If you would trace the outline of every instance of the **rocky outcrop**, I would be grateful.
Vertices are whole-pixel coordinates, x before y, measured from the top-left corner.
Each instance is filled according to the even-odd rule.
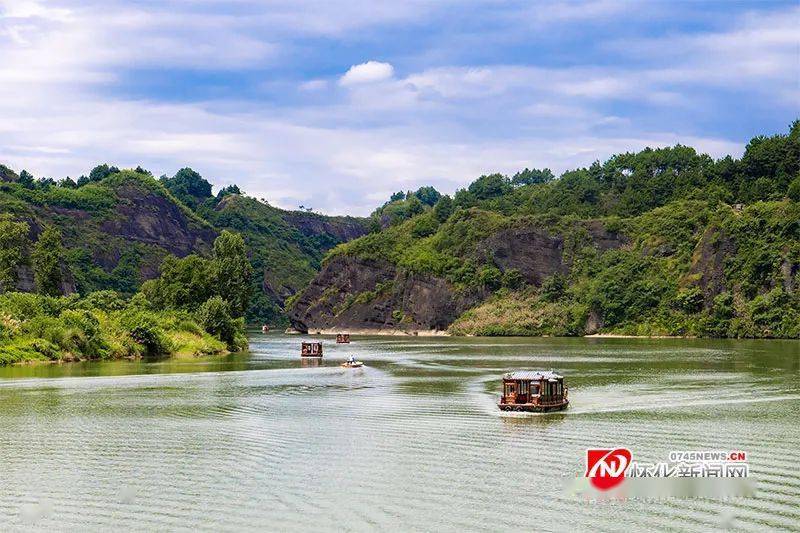
[[[289,224],[295,227],[305,236],[320,236],[325,235],[333,237],[337,242],[345,242],[365,235],[368,231],[368,219],[345,216],[330,217],[317,214],[299,211],[286,211],[282,213],[282,218]]]
[[[502,272],[511,269],[517,269],[527,282],[539,286],[544,279],[557,273],[565,274],[569,271],[571,259],[565,254],[565,238],[561,235],[553,235],[540,228],[527,226],[504,229],[482,241],[476,248],[476,256],[491,260]],[[624,235],[607,231],[601,223],[594,221],[581,224],[582,235],[593,245],[601,251],[618,248],[629,242]]]
[[[715,297],[726,290],[726,282],[724,266],[725,259],[736,254],[736,246],[734,240],[723,230],[715,226],[710,226],[706,230],[697,245],[692,257],[692,262],[689,270],[688,279],[699,286],[703,293],[705,308],[711,308]]]
[[[473,306],[488,295],[482,291],[459,291],[445,280],[434,276],[410,273],[387,262],[367,260],[346,256],[338,256],[327,263],[305,291],[300,296],[289,311],[289,317],[293,327],[302,332],[339,328],[379,330],[384,329],[400,329],[410,331],[444,330],[463,312]]]
[[[182,257],[194,252],[208,252],[217,234],[214,229],[190,218],[188,214],[182,210],[180,206],[163,196],[143,188],[131,185],[124,185],[115,190],[119,201],[115,209],[115,216],[103,222],[100,227],[102,233],[140,243],[157,245],[169,253]]]
[[[410,273],[388,262],[362,259],[357,257],[337,256],[328,263],[295,302],[288,314],[294,328],[300,331],[311,331],[337,329],[401,329],[411,331],[444,330],[465,311],[486,299],[492,293],[486,289],[458,290],[446,280],[430,275]],[[560,235],[553,235],[538,227],[523,226],[504,229],[479,242],[471,253],[474,259],[495,264],[501,271],[517,269],[528,283],[538,285],[550,275],[569,272],[571,259],[565,252],[565,238]],[[581,234],[601,251],[624,246],[628,241],[624,236],[606,231],[602,224],[591,222],[583,224]]]

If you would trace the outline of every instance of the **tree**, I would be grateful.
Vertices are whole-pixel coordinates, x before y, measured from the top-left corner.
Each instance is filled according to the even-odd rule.
[[[65,188],[69,189],[73,189],[77,188],[77,183],[68,176],[67,177],[63,179],[59,182],[59,186]]]
[[[235,317],[243,316],[247,309],[252,291],[252,284],[253,270],[247,256],[245,243],[241,235],[225,230],[214,240],[214,257],[212,263],[213,274],[216,281],[216,292],[229,303],[231,313]]]
[[[199,204],[206,199],[212,197],[212,185],[198,173],[190,168],[186,167],[179,170],[173,178],[162,178],[162,182],[173,195],[190,208],[196,209]]]
[[[15,289],[17,281],[17,269],[24,261],[24,250],[28,242],[28,236],[29,227],[27,223],[23,222],[15,222],[7,215],[0,215],[0,291],[8,292]]]
[[[219,200],[225,196],[230,195],[240,195],[243,193],[238,186],[234,184],[228,186],[223,188],[218,192],[217,197]]]
[[[35,186],[35,181],[33,175],[26,170],[22,170],[19,176],[18,183],[23,186],[30,189]]]
[[[512,185],[519,186],[548,183],[556,178],[555,177],[549,168],[541,169],[543,170],[535,169],[530,170],[526,167],[524,170],[515,174],[511,180]]]
[[[60,259],[63,255],[62,238],[60,231],[53,226],[46,226],[34,246],[32,256],[35,284],[38,292],[44,294],[52,296],[58,296],[62,294],[63,273]]]
[[[453,201],[449,195],[443,195],[439,200],[434,207],[434,214],[439,222],[444,222],[450,217],[453,212]]]
[[[199,308],[196,315],[199,322],[207,332],[215,336],[227,344],[230,349],[237,349],[239,343],[237,338],[240,328],[236,320],[231,317],[229,303],[218,296],[214,296],[202,304]]]
[[[494,198],[509,193],[512,188],[508,178],[501,174],[495,173],[496,174],[483,175],[469,185],[468,190],[470,193],[474,194],[477,199],[482,200]]]
[[[567,287],[567,280],[562,274],[556,273],[543,281],[541,288],[541,295],[544,301],[551,302],[555,302],[562,298],[565,295]]]
[[[103,164],[95,167],[91,170],[88,179],[89,182],[96,182],[100,181],[104,179],[112,174],[120,172],[118,168],[114,166],[110,166],[107,164]]]
[[[430,186],[420,187],[414,194],[422,203],[432,207],[436,204],[441,197],[441,195],[434,187]]]
[[[159,278],[145,282],[140,289],[148,301],[158,308],[194,310],[209,298],[216,293],[216,282],[213,272],[211,262],[193,254],[181,259],[174,256],[167,256],[161,264],[161,274]]]
[[[406,193],[402,191],[397,191],[399,192],[393,193],[390,197],[389,202],[393,202],[403,200],[406,198]]]

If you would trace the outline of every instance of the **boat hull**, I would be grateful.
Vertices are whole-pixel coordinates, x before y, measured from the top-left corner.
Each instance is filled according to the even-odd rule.
[[[339,366],[341,366],[345,368],[358,368],[363,367],[363,362],[357,362],[353,363],[343,363]]]
[[[566,409],[570,402],[566,400],[560,404],[551,405],[525,404],[497,403],[500,410],[506,411],[527,412],[543,412],[560,411]]]

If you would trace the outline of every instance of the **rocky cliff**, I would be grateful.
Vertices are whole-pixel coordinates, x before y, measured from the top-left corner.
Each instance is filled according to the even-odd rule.
[[[367,330],[399,330],[411,332],[438,330],[446,330],[456,318],[491,295],[492,291],[486,286],[459,287],[440,277],[427,273],[416,273],[387,261],[368,259],[345,255],[338,255],[324,265],[323,269],[293,303],[288,313],[294,328],[303,332],[338,329]],[[565,237],[537,227],[518,226],[503,229],[477,242],[466,259],[487,261],[503,273],[516,269],[529,284],[538,285],[552,274],[569,272],[571,259],[565,252]],[[592,245],[603,251],[623,246],[628,241],[623,235],[606,231],[602,225],[594,222],[583,225]]]
[[[160,263],[164,256],[171,254],[181,257],[195,252],[204,254],[209,252],[217,231],[185,208],[179,205],[151,178],[126,172],[83,190],[64,192],[54,188],[58,193],[29,194],[31,201],[13,204],[0,202],[0,209],[29,224],[29,242],[35,242],[45,225],[54,225],[61,230],[65,252],[63,293],[84,292],[99,288],[133,288],[143,281],[157,276]],[[29,291],[34,289],[31,264],[23,264],[18,269],[18,290]]]
[[[381,330],[394,329],[413,331],[428,330],[443,330],[464,311],[479,302],[486,294],[483,290],[460,291],[445,280],[431,275],[415,274],[388,263],[345,256],[338,256],[325,264],[322,270],[301,294],[289,311],[290,323],[300,332],[316,331],[336,328]]]
[[[252,316],[252,320],[285,320],[280,317],[284,299],[305,285],[319,269],[323,254],[333,246],[365,234],[367,230],[366,220],[354,217],[329,217],[314,213],[285,211],[240,194],[225,195],[210,208],[193,211],[176,199],[160,182],[145,174],[124,170],[78,188],[20,186],[16,173],[0,164],[0,214],[7,213],[14,219],[25,221],[29,227],[29,242],[35,242],[45,225],[54,225],[61,230],[64,247],[64,293],[109,289],[132,293],[144,281],[158,276],[160,263],[168,253],[180,257],[195,253],[206,256],[211,253],[214,240],[222,229],[229,229],[243,234],[248,243],[250,255],[263,291],[256,296],[262,316]],[[17,268],[17,290],[35,291],[30,261]]]

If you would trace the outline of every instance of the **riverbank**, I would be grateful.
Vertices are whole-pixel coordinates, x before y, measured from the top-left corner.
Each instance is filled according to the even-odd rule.
[[[607,338],[630,339],[697,339],[697,336],[686,336],[664,335],[636,335],[624,334],[602,333],[584,335],[585,338]]]
[[[374,336],[407,336],[430,337],[533,337],[543,338],[560,337],[565,338],[569,337],[635,339],[697,339],[697,336],[653,335],[639,335],[608,333],[597,333],[578,336],[538,335],[524,335],[514,334],[494,335],[466,334],[454,334],[446,330],[403,330],[383,328],[379,329],[359,328],[355,329],[342,327],[338,329],[315,329],[309,330],[308,335],[317,335],[334,336],[341,333],[347,333],[351,335]],[[290,328],[283,333],[299,335],[303,333]]]
[[[405,330],[382,328],[384,329],[355,328],[357,329],[347,328],[342,328],[338,329],[310,329],[308,335],[327,335],[334,336],[340,333],[348,333],[352,335],[377,336],[408,336],[431,337],[446,337],[451,335],[448,331],[442,330]],[[299,334],[300,332],[286,330],[288,334]]]
[[[240,322],[230,321],[230,331],[226,331],[226,341],[209,331],[194,314],[181,310],[155,310],[119,299],[110,293],[96,293],[88,298],[68,297],[51,297],[28,293],[7,293],[0,296],[0,365],[101,360],[134,359],[146,356],[185,358],[199,356],[222,355],[248,347],[243,328],[236,329]]]

